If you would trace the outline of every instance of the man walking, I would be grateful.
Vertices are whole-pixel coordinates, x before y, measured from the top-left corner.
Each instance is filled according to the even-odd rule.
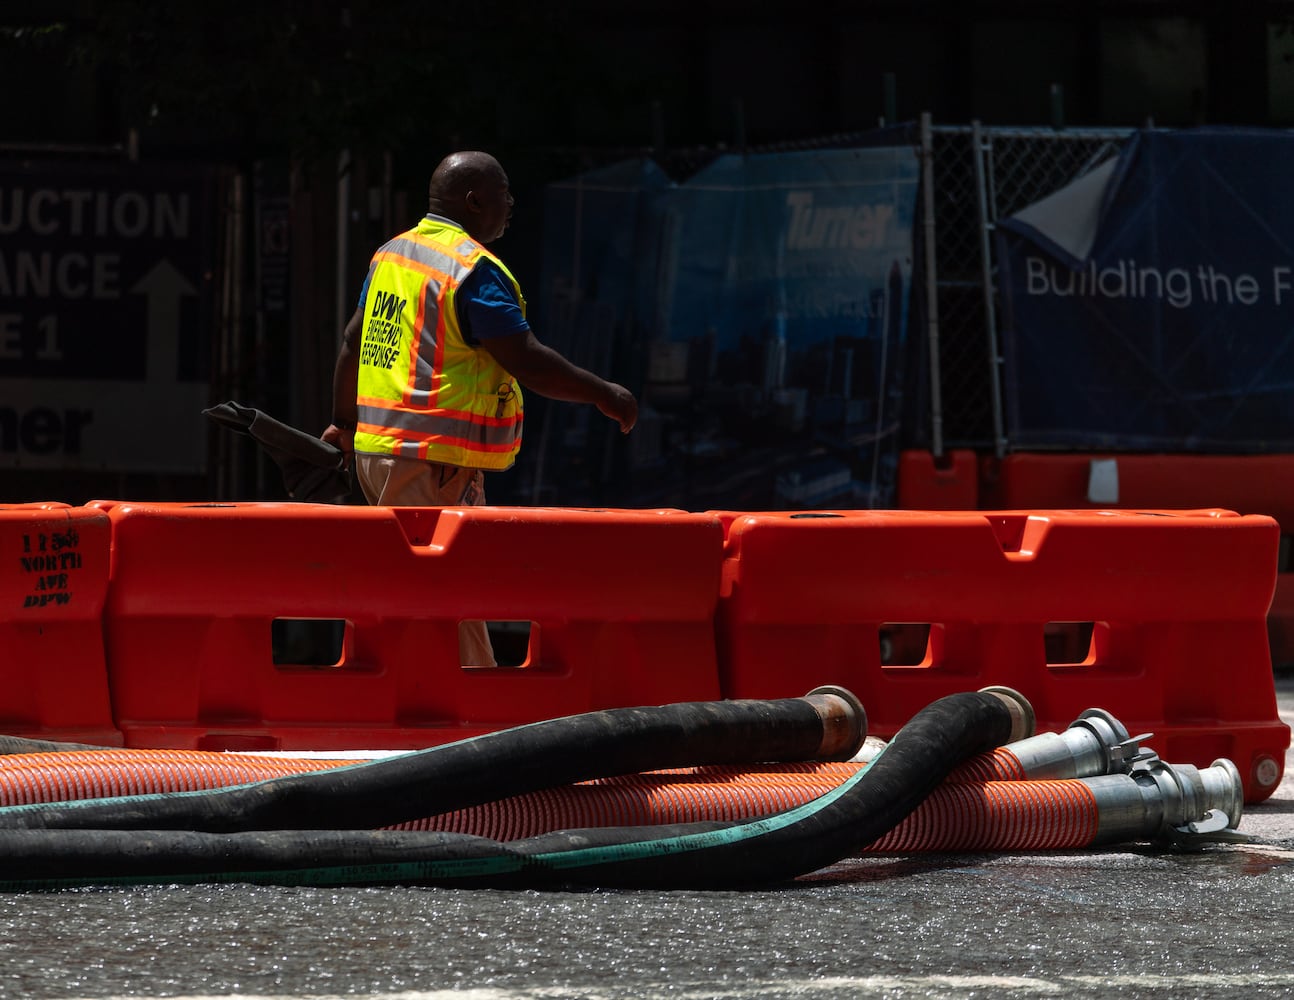
[[[429,182],[429,213],[412,229],[384,244],[373,256],[356,311],[346,325],[334,375],[333,420],[320,437],[354,456],[356,476],[370,504],[401,506],[483,505],[485,471],[511,467],[521,444],[523,416],[521,385],[551,399],[593,404],[627,434],[637,419],[637,401],[627,389],[576,365],[537,340],[525,316],[525,302],[514,275],[486,246],[505,232],[514,202],[504,168],[487,152],[471,151],[450,154],[438,165]],[[466,622],[459,626],[465,665],[494,665],[483,622]],[[470,651],[481,640],[486,649]]]

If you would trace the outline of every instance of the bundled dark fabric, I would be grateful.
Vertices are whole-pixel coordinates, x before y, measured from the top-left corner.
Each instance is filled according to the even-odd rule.
[[[346,455],[340,449],[314,436],[291,427],[258,410],[230,401],[205,409],[204,415],[222,426],[250,436],[279,466],[288,495],[293,499],[304,502],[346,504],[351,492],[351,475],[346,466]]]

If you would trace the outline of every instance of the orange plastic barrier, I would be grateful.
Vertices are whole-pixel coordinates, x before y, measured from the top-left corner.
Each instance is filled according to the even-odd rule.
[[[8,735],[119,746],[123,739],[113,722],[108,689],[103,636],[103,611],[109,576],[110,524],[101,511],[54,502],[0,506],[0,687],[0,732]]]
[[[718,698],[713,628],[723,534],[716,516],[672,511],[599,511],[535,508],[378,508],[284,503],[187,505],[96,502],[113,521],[113,567],[105,624],[109,671],[117,722],[129,746],[228,749],[416,748],[525,723],[604,708]],[[511,622],[529,629],[528,656],[516,667],[463,666],[459,645],[459,621]],[[273,632],[285,622],[297,627],[325,623],[338,629],[337,657],[284,663]]]
[[[1259,455],[1253,456],[1158,454],[1058,454],[1018,453],[1005,456],[1000,463],[996,502],[1009,509],[1052,508],[1079,509],[1089,508],[1178,509],[1224,508],[1243,514],[1268,514],[1294,532],[1294,455]],[[1100,463],[1112,463],[1107,484],[1102,488]],[[1113,490],[1109,498],[1088,499],[1092,491]]]
[[[1278,574],[1273,600],[1267,616],[1267,625],[1269,642],[1273,663],[1287,669],[1294,667],[1294,573],[1283,566],[1283,571]]]
[[[979,504],[979,462],[977,454],[972,449],[951,450],[939,459],[928,451],[910,450],[899,453],[897,506],[904,509],[921,510],[960,510],[975,509]]]
[[[888,737],[925,705],[946,694],[998,684],[1017,688],[1034,704],[1040,730],[1062,730],[1088,707],[1107,708],[1136,733],[1154,732],[1148,744],[1167,760],[1205,766],[1227,756],[1240,768],[1250,802],[1268,797],[1280,781],[1291,730],[1279,720],[1264,623],[1275,581],[1279,528],[1270,517],[1209,511],[857,512],[722,514],[727,533],[717,624],[721,682],[726,697],[784,698],[815,684],[841,684],[863,699],[872,735]]]
[[[1277,520],[1286,536],[1294,535],[1294,455],[1286,454],[1248,456],[1160,454],[1057,454],[1017,453],[1002,459],[992,503],[1012,509],[1118,507],[1152,509],[1225,508],[1243,514],[1268,514]],[[1269,641],[1274,663],[1294,666],[1294,574],[1285,559],[1278,577],[1275,600],[1268,616]],[[1098,499],[1089,499],[1095,489]]]

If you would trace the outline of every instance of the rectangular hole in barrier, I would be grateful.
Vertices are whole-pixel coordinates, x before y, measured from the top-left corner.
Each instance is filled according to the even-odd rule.
[[[312,667],[337,667],[341,663],[344,649],[347,623],[344,619],[316,619],[274,618],[271,624],[272,663],[277,666]]]
[[[488,667],[492,665],[500,667],[522,667],[531,665],[532,632],[537,637],[538,626],[530,621],[520,620],[505,620],[501,621],[464,621],[459,623],[459,644],[460,664],[465,669]]]
[[[893,666],[917,666],[925,664],[929,660],[931,623],[895,622],[881,623],[879,630],[880,660],[882,667]]]
[[[1062,622],[1054,621],[1044,624],[1044,639],[1046,662],[1048,666],[1062,666],[1089,665],[1094,662],[1094,622]]]

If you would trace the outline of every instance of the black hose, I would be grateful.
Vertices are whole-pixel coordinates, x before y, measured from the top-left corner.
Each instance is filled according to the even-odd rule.
[[[0,735],[0,756],[40,753],[72,752],[89,750],[120,749],[98,745],[53,741],[7,735]]]
[[[434,884],[472,885],[493,883],[522,869],[527,862],[499,842],[455,833],[388,831],[260,831],[226,834],[172,830],[156,831],[88,830],[0,830],[0,891],[43,891],[83,886],[240,882],[279,885],[344,886]]]
[[[825,867],[877,840],[905,818],[958,763],[970,756],[1029,734],[1021,720],[1022,701],[998,694],[978,693],[947,696],[922,710],[894,738],[868,768],[819,799],[773,816],[734,823],[708,823],[563,831],[506,843],[460,834],[377,831],[284,831],[241,833],[94,830],[0,831],[0,889],[49,889],[68,885],[224,881],[322,885],[427,884],[528,886],[671,887],[731,887],[779,882]]]
[[[884,835],[909,815],[959,762],[1022,736],[1020,704],[1001,694],[978,692],[950,695],[927,706],[903,727],[868,767],[832,791],[794,809],[768,817],[734,823],[703,823],[631,828],[601,828],[554,832],[508,843],[509,848],[571,883],[609,887],[713,887],[751,885],[782,881],[827,866],[854,853]]]
[[[763,701],[745,700],[606,710],[537,723],[399,756],[210,791],[144,795],[0,808],[0,829],[132,829],[228,832],[255,830],[371,829],[399,824],[527,792],[602,777],[679,766],[850,758],[866,737],[865,713],[855,697],[839,688],[821,688],[802,698]]]

